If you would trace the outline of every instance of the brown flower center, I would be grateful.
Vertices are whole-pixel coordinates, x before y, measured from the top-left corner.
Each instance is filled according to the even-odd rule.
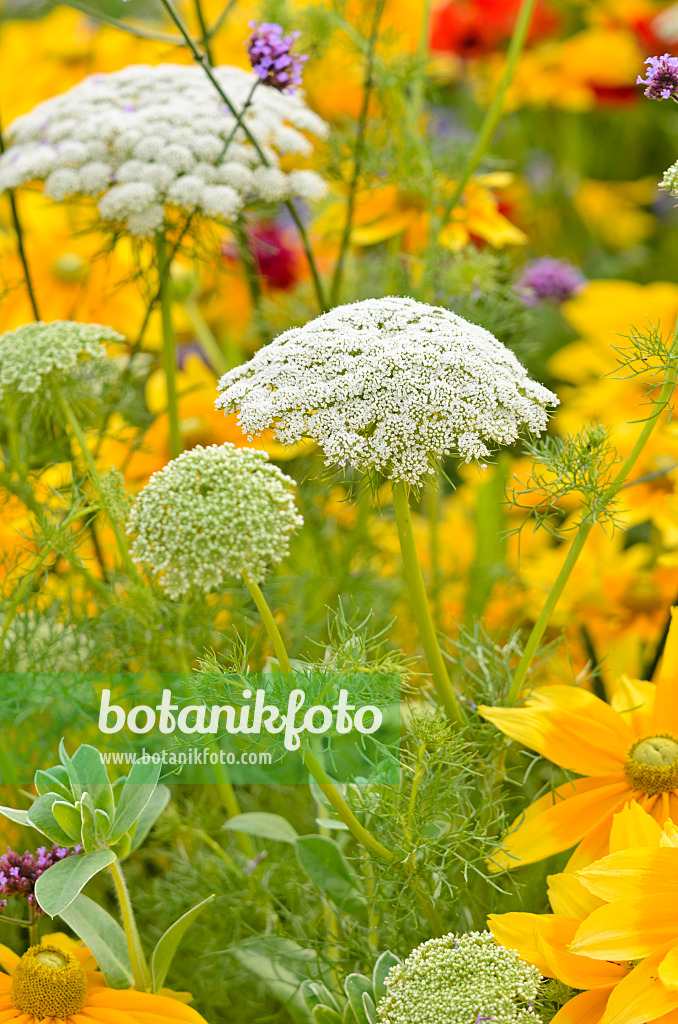
[[[660,735],[642,739],[636,742],[628,752],[625,763],[625,774],[627,780],[634,790],[653,795],[678,789],[678,737],[667,735]]]
[[[10,995],[15,1008],[22,1013],[32,1015],[39,1021],[52,1017],[62,1020],[73,1014],[79,1014],[86,1004],[88,992],[87,978],[84,969],[72,954],[48,945],[37,945],[30,948],[21,958],[14,971]]]

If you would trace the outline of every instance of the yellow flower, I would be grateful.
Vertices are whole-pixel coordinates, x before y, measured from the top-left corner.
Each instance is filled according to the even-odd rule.
[[[521,708],[480,707],[480,713],[507,735],[581,777],[564,784],[531,805],[512,826],[504,840],[505,849],[496,859],[499,866],[508,867],[533,862],[577,845],[568,865],[572,871],[608,854],[613,815],[634,798],[662,825],[670,818],[678,819],[678,612],[675,608],[658,683],[626,679],[620,680],[611,705],[576,686],[550,686],[534,691]]]
[[[646,1024],[647,1020],[678,1021],[678,942],[676,938],[676,921],[678,917],[678,828],[669,820],[657,843],[618,850],[577,873],[576,878],[603,905],[593,908],[579,926],[570,947],[574,955],[581,955],[596,961],[641,961],[610,996],[600,1024]]]
[[[400,235],[406,251],[419,252],[428,244],[430,221],[427,201],[420,197],[407,194],[394,185],[368,187],[356,194],[351,244],[361,247],[377,244]],[[503,188],[510,183],[512,177],[504,172],[477,176],[469,182],[459,205],[453,209],[448,223],[441,231],[439,241],[442,246],[452,251],[459,251],[474,237],[499,249],[507,245],[519,245],[527,243],[527,236],[500,211],[498,199],[493,189]],[[329,205],[315,223],[316,232],[328,238],[340,237],[345,217],[345,203],[338,199]],[[443,193],[452,195],[455,182],[446,182]],[[438,212],[443,213],[442,205]]]
[[[21,958],[5,946],[0,947],[0,1022],[15,1021],[25,1024],[63,1024],[89,1024],[94,1021],[98,1024],[170,1024],[173,1020],[190,1024],[205,1024],[204,1018],[182,1001],[162,995],[138,992],[132,989],[116,990],[107,986],[100,972],[89,969],[92,965],[91,953],[85,947],[58,934],[30,948]]]
[[[565,873],[548,876],[548,893],[553,914],[510,913],[490,916],[488,924],[497,941],[516,950],[522,958],[536,965],[544,976],[558,979],[571,987],[584,990],[563,1006],[551,1024],[645,1024],[647,1017],[615,1016],[615,1007],[632,1005],[634,992],[648,993],[647,971],[637,968],[633,971],[626,957],[603,957],[579,948],[577,937],[603,905],[603,898],[595,892],[587,879],[588,872],[595,872],[602,861],[577,874]],[[656,857],[663,839],[661,829],[653,818],[634,801],[614,816],[610,837],[611,859],[638,852],[643,859]],[[645,999],[643,1014],[650,1012],[650,1003]]]
[[[574,198],[575,209],[590,231],[608,247],[615,250],[625,250],[647,239],[657,227],[656,217],[642,207],[651,205],[656,193],[656,176],[633,181],[612,182],[589,179],[582,181]]]

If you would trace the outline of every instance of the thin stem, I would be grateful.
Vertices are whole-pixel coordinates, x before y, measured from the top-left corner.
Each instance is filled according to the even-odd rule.
[[[253,250],[244,225],[241,220],[233,224],[233,230],[241,260],[244,268],[254,312],[254,317],[260,339],[264,343],[270,339],[262,307],[262,293],[261,284]]]
[[[170,0],[159,0],[175,25],[181,33],[187,44],[193,58],[203,69],[209,80],[232,115],[238,119],[242,116],[238,114],[232,102],[221,86],[212,69],[206,61],[205,57],[197,47]],[[287,200],[285,204],[298,230],[309,265],[320,310],[324,312],[327,308],[324,291],[314,256],[309,242],[307,233],[296,208],[291,200]],[[260,144],[245,122],[240,121],[246,136],[253,146],[257,155],[264,166],[269,167],[270,163]]]
[[[29,928],[31,923],[28,920],[15,918],[7,916],[3,912],[2,919],[2,923],[7,924]]]
[[[596,520],[596,514],[590,509],[586,509],[580,523],[578,531],[554,584],[532,629],[506,698],[506,703],[513,704],[518,698],[526,679],[531,663],[543,636],[549,621]],[[613,480],[603,493],[600,502],[604,508],[614,500],[637,461],[661,415],[669,404],[676,385],[676,364],[671,364],[667,371],[667,376],[657,397],[653,412],[646,420],[631,451]],[[677,323],[671,347],[671,357],[675,358],[676,343],[678,339],[678,327]]]
[[[23,271],[27,291],[34,319],[39,322],[40,316],[24,244],[24,239],[22,225],[20,219],[14,191],[8,190],[11,214],[17,241],[17,248]],[[0,125],[0,155],[4,154],[5,148],[1,122]]]
[[[201,348],[211,364],[214,371],[219,375],[223,375],[229,368],[227,359],[212,331],[202,315],[195,299],[189,296],[183,303],[184,308]]]
[[[450,721],[460,724],[464,721],[455,692],[451,684],[439,644],[425,588],[421,567],[419,562],[411,519],[406,485],[401,481],[394,481],[392,488],[395,514],[403,562],[404,572],[410,595],[413,613],[422,645],[435,688]]]
[[[506,60],[503,73],[491,103],[484,116],[478,136],[458,179],[451,197],[446,204],[442,217],[436,217],[431,223],[429,241],[423,278],[425,286],[432,271],[437,241],[455,209],[461,200],[465,189],[471,176],[480,163],[491,142],[502,115],[505,97],[514,75],[518,61],[527,39],[536,0],[523,0],[517,17],[512,36],[506,55]]]
[[[518,14],[510,43],[507,52],[504,70],[493,99],[485,114],[478,137],[456,184],[455,190],[446,208],[445,214],[440,229],[444,228],[454,208],[458,205],[468,181],[482,159],[493,137],[502,115],[505,96],[513,78],[517,63],[526,42],[531,22],[536,0],[523,0]]]
[[[219,762],[213,766],[214,771],[215,783],[228,818],[233,818],[239,815],[241,811],[233,786],[230,781],[225,766]],[[255,857],[256,853],[250,838],[247,834],[236,830],[234,834],[240,851],[250,860]]]
[[[385,0],[377,0],[370,34],[366,59],[366,66],[361,107],[358,120],[355,144],[353,168],[348,194],[345,219],[338,257],[334,272],[331,289],[331,304],[337,305],[341,291],[344,266],[352,229],[356,195],[362,170],[369,105],[374,83],[374,71],[375,49],[385,4]]]
[[[30,946],[34,946],[38,944],[38,918],[35,907],[33,905],[29,905],[29,940]]]
[[[306,749],[303,754],[303,762],[328,801],[355,838],[370,852],[381,859],[388,861],[394,860],[394,854],[379,842],[358,820],[311,750]],[[285,674],[292,675],[292,667],[281,635],[272,613],[258,585],[244,571],[243,579],[253,599],[268,633],[281,669]]]
[[[136,990],[140,992],[148,992],[151,988],[151,981],[150,974],[142,946],[127,887],[120,863],[117,859],[108,869],[113,879],[120,908],[134,980]]]
[[[55,389],[55,395],[66,420],[77,442],[84,460],[92,483],[100,499],[112,530],[126,571],[133,580],[139,580],[138,570],[131,559],[126,539],[114,515],[109,512],[105,500],[99,473],[94,459],[81,426],[69,402],[60,390]]]
[[[180,430],[176,380],[176,342],[172,323],[171,300],[171,262],[168,260],[165,233],[160,231],[156,235],[156,248],[158,271],[163,343],[162,356],[166,383],[171,455],[173,459],[181,453],[183,447]]]
[[[206,23],[202,6],[201,0],[194,0],[194,6],[201,33],[201,38],[200,42],[204,49],[207,59],[212,66],[214,63],[213,56],[210,45],[211,36]]]

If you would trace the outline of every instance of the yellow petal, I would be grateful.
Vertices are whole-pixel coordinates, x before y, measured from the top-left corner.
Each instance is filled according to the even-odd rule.
[[[659,977],[662,983],[672,991],[678,991],[678,946],[674,946],[665,956],[659,964]]]
[[[659,846],[662,834],[661,828],[651,815],[644,810],[637,801],[632,800],[621,811],[614,815],[610,836],[610,852],[614,853],[635,846],[645,846],[655,848]]]
[[[609,996],[613,989],[596,989],[579,994],[565,1004],[552,1020],[552,1024],[599,1024],[606,1007]]]
[[[678,847],[678,827],[674,824],[672,820],[667,820],[664,826],[664,830],[660,840],[660,845],[663,847],[671,846]]]
[[[87,1010],[91,1007],[117,1009],[127,1012],[140,1021],[143,1015],[148,1018],[155,1017],[158,1021],[165,1020],[170,1021],[174,1020],[188,1022],[188,1024],[205,1024],[204,1018],[191,1007],[177,1000],[154,994],[138,992],[132,989],[124,990],[104,989],[89,995]]]
[[[652,720],[656,689],[655,683],[632,679],[626,676],[622,676],[616,680],[614,692],[611,699],[611,706],[622,714],[631,727],[637,740],[649,735],[653,732]]]
[[[568,948],[579,924],[578,919],[543,915],[535,926],[535,944],[542,960],[548,965],[550,976],[557,978],[573,988],[580,989],[606,988],[625,977],[627,971],[623,966],[572,953]]]
[[[555,914],[581,920],[602,904],[600,898],[592,894],[582,883],[575,874],[568,872],[547,876],[549,902]]]
[[[654,707],[654,725],[657,731],[673,733],[678,735],[678,608],[673,607],[671,611],[671,622],[664,651],[656,692]]]
[[[678,892],[617,901],[593,911],[581,925],[571,946],[572,951],[599,959],[618,960],[633,960],[648,956],[659,946],[664,946],[675,941],[678,916]]]
[[[499,944],[507,948],[516,950],[523,960],[537,967],[543,975],[552,977],[548,964],[538,949],[535,941],[536,929],[541,921],[554,915],[538,915],[529,913],[513,912],[498,915],[494,913],[488,917],[488,927]]]
[[[13,972],[20,959],[18,955],[6,946],[0,944],[0,967],[9,974],[11,975]]]
[[[678,992],[673,992],[664,986],[658,976],[658,968],[667,951],[666,947],[649,956],[630,973],[623,981],[618,984],[609,999],[606,1011],[600,1024],[647,1024],[678,1007]]]
[[[678,849],[673,847],[652,849],[644,847],[635,847],[612,854],[577,872],[576,877],[595,895],[608,902],[664,893],[678,894]]]
[[[480,713],[507,735],[563,767],[583,775],[605,775],[623,773],[626,754],[635,737],[625,720],[607,704],[588,692],[573,686],[555,686],[542,688],[534,692],[523,707],[515,709],[481,706]]]
[[[550,805],[541,804],[540,814],[528,814],[516,821],[503,841],[504,851],[494,855],[493,861],[503,867],[515,867],[522,863],[531,863],[571,847],[577,843],[600,823],[605,836],[609,832],[612,814],[630,793],[626,781],[600,786],[577,792],[577,782],[591,780],[578,780],[573,784],[560,787],[553,796],[549,793]]]

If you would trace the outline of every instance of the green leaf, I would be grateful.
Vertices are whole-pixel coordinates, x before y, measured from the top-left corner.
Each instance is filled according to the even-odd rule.
[[[211,895],[195,906],[172,924],[159,940],[153,952],[151,960],[151,970],[153,982],[153,991],[156,992],[163,986],[167,973],[180,942],[188,928],[207,905],[215,899],[215,895]]]
[[[356,895],[358,888],[357,883],[338,845],[334,840],[324,837],[311,835],[297,838],[296,849],[299,862],[309,877],[327,897],[340,907],[347,898]]]
[[[386,978],[392,967],[396,966],[402,962],[399,957],[388,950],[379,956],[374,966],[372,976],[374,997],[377,1003],[387,994],[385,982]]]
[[[377,1024],[376,1008],[375,1003],[370,993],[364,992],[362,996],[363,1010],[366,1018],[367,1024]]]
[[[162,767],[160,763],[146,762],[136,760],[125,782],[119,797],[111,831],[109,835],[109,842],[114,843],[130,830],[141,814],[151,798],[157,786]]]
[[[338,1009],[339,1005],[335,997],[323,983],[318,981],[307,980],[302,983],[301,990],[301,994],[307,1007],[311,1011],[316,1006],[326,1006],[331,1008]]]
[[[24,810],[0,806],[0,815],[1,815],[14,822],[23,826],[30,825],[28,818],[28,812]]]
[[[81,828],[81,818],[79,810],[70,802],[57,799],[52,805],[52,812],[57,823],[69,836],[77,835]]]
[[[289,843],[295,843],[298,838],[298,834],[292,825],[283,816],[265,812],[248,812],[233,817],[227,820],[222,827],[226,830],[237,831],[265,839]]]
[[[68,772],[73,794],[77,799],[81,799],[85,792],[89,794],[95,807],[103,810],[112,817],[115,810],[113,792],[105,765],[102,761],[100,752],[93,746],[83,743],[75,752],[72,758],[68,758],[62,741],[61,756],[66,758],[65,766]]]
[[[65,831],[57,821],[52,810],[53,804],[61,799],[56,794],[50,793],[36,799],[27,813],[27,822],[39,831],[54,843],[63,846],[72,846],[80,841],[80,823],[78,819],[78,831],[71,835]]]
[[[308,1014],[300,992],[301,977],[283,963],[281,959],[306,961],[314,958],[314,953],[304,950],[291,940],[273,938],[253,940],[231,951],[239,963],[261,979],[269,990],[285,1007],[291,1018],[298,1024],[308,1024]]]
[[[101,970],[108,985],[113,988],[130,988],[134,983],[124,931],[115,919],[97,903],[80,893],[60,914],[61,919],[71,928],[92,952]]]
[[[327,1006],[316,1006],[311,1013],[311,1017],[314,1024],[342,1024],[342,1018],[338,1012]]]
[[[116,861],[116,855],[109,850],[103,850],[68,857],[55,864],[42,874],[36,883],[35,894],[40,907],[51,917],[58,916],[73,902],[90,879]]]
[[[371,980],[358,973],[354,973],[347,976],[344,982],[344,988],[350,1005],[358,1024],[369,1024],[365,1011],[363,1003],[363,995],[367,994],[371,996],[372,990]]]
[[[39,770],[35,772],[34,781],[39,796],[45,795],[50,792],[56,793],[70,803],[72,799],[72,794],[68,784],[68,773],[60,766],[56,766],[45,771]]]
[[[88,793],[84,793],[80,802],[81,828],[81,842],[87,854],[96,849],[96,828],[95,809],[91,798]]]
[[[170,794],[169,787],[158,785],[143,810],[136,823],[127,855],[137,849],[143,842],[158,818],[169,802]]]

